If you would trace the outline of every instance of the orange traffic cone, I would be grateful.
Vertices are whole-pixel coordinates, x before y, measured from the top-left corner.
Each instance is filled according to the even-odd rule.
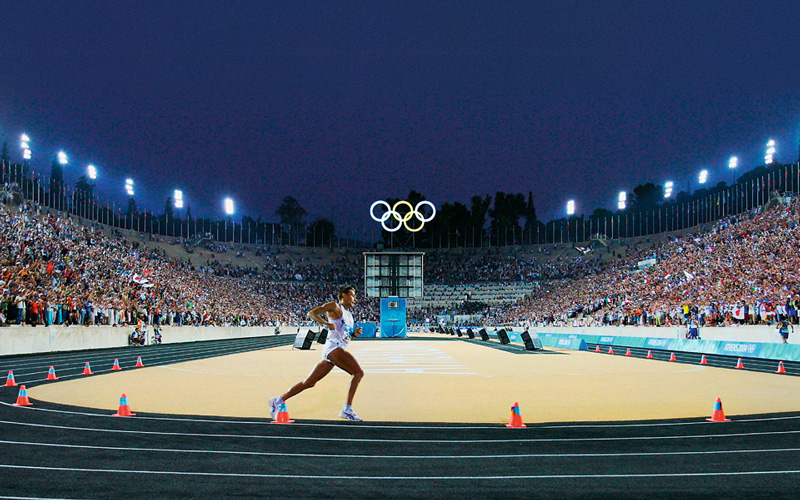
[[[55,367],[51,366],[50,365],[48,373],[46,381],[47,380],[58,380],[58,379],[55,373],[54,368]]]
[[[700,363],[698,364],[703,365],[708,365],[708,363],[705,355],[702,355],[701,358]]]
[[[86,361],[84,369],[82,374],[85,375],[93,375],[93,373],[91,369],[90,364],[91,363],[87,362]]]
[[[726,418],[722,407],[721,399],[717,397],[714,407],[711,418],[707,418],[706,420],[712,422],[728,422],[731,420]]]
[[[137,415],[131,412],[126,394],[122,394],[120,398],[119,408],[117,413],[116,413],[111,416],[126,417],[133,416]]]
[[[13,371],[9,371],[7,377],[7,379],[5,385],[7,387],[16,387],[17,385],[14,378]]]
[[[745,368],[743,364],[742,358],[738,358],[737,365],[736,363],[735,369],[743,369]]]
[[[279,410],[277,414],[276,420],[270,422],[276,424],[284,424],[293,423],[296,421],[290,419],[287,408],[285,403],[282,403]]]
[[[136,367],[144,367],[144,365],[142,361],[141,356],[138,356],[137,359],[135,366]]]
[[[32,404],[29,400],[27,393],[25,385],[21,385],[18,397],[17,402],[12,405],[15,406],[32,406]]]
[[[670,357],[668,361],[674,362],[678,360],[677,359],[674,353],[671,353]]]
[[[646,356],[646,359],[653,359],[653,355],[651,350],[648,350],[648,352]]]
[[[787,373],[785,369],[782,361],[780,361],[776,373],[781,374]]]
[[[630,348],[627,348],[625,356],[632,356],[632,354]]]
[[[596,347],[595,352],[599,352],[597,353],[601,352],[601,349],[599,343]]]
[[[119,364],[118,359],[115,359],[111,370],[114,371],[120,371],[121,369],[120,365]]]
[[[614,347],[610,346],[609,345],[608,354],[614,354],[613,348]]]
[[[511,413],[510,420],[506,427],[511,428],[525,428],[526,426],[522,420],[521,414],[518,402],[515,402],[511,409]]]

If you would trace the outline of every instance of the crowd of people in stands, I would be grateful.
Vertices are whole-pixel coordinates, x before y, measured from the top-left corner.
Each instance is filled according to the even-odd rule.
[[[311,252],[276,247],[258,249],[256,261],[219,244],[197,241],[202,263],[193,265],[190,260],[167,256],[166,252],[143,238],[128,239],[122,233],[25,203],[0,207],[0,323],[32,325],[130,325],[142,320],[148,324],[177,325],[230,325],[271,326],[307,323],[306,311],[334,298],[336,288],[345,284],[361,284],[363,260],[360,254],[330,249],[326,259]],[[513,304],[488,306],[477,312],[483,324],[528,323],[539,325],[678,325],[694,320],[705,326],[771,323],[783,317],[797,325],[800,306],[800,259],[798,255],[800,203],[794,202],[763,212],[757,210],[723,219],[695,233],[669,237],[654,250],[631,247],[613,258],[603,259],[591,252],[577,252],[568,247],[554,254],[533,248],[454,249],[426,251],[425,278],[427,283],[537,282],[536,292]],[[378,300],[359,297],[358,318],[364,321],[378,321]],[[421,321],[440,312],[428,309],[409,317]],[[648,266],[639,270],[637,262],[650,260]],[[457,303],[447,313],[460,314]]]
[[[180,325],[204,325],[275,326],[283,324],[303,324],[308,309],[333,299],[337,284],[275,283],[263,274],[251,272],[241,276],[238,271],[232,276],[220,271],[220,265],[194,266],[187,261],[167,257],[163,250],[150,247],[143,241],[130,241],[117,231],[109,234],[96,225],[84,225],[75,218],[38,210],[22,205],[18,211],[9,207],[0,208],[0,323],[26,325],[132,325],[142,320],[149,324]],[[375,308],[368,303],[361,310],[362,318],[374,320]]]
[[[609,262],[601,271],[578,279],[545,281],[542,293],[529,297],[498,314],[500,321],[520,319],[541,325],[601,326],[606,325],[684,325],[693,319],[705,326],[729,326],[745,324],[772,324],[782,317],[797,325],[800,306],[800,226],[800,203],[794,201],[765,212],[755,209],[748,213],[722,219],[712,226],[682,237],[672,237],[655,252],[633,254],[628,259]],[[642,270],[636,269],[635,263],[654,257],[655,264]]]

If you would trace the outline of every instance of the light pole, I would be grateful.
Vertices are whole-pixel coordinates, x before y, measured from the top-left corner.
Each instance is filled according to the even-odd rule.
[[[30,143],[30,139],[26,134],[22,134],[20,138],[21,142],[20,146],[23,151],[23,188],[24,193],[24,178],[25,172],[29,166],[29,161],[31,158],[31,152],[29,144]]]
[[[672,193],[674,185],[673,181],[666,181],[664,187],[664,199],[666,200],[671,198]],[[667,222],[667,231],[669,231],[669,215],[668,213]],[[661,215],[660,216],[664,214],[660,211]]]
[[[60,205],[65,203],[65,197],[63,177],[63,168],[62,171],[62,179],[60,185],[58,188],[60,196],[60,200],[58,209],[61,209]],[[57,160],[60,165],[64,166],[68,164],[68,159],[67,155],[62,151],[57,152]]]
[[[96,179],[97,179],[97,168],[91,164],[87,166],[87,171],[88,177],[91,182],[90,184],[92,188],[92,204],[96,209],[96,203],[94,203],[94,191],[93,191]],[[88,211],[93,212],[92,209]]]
[[[776,145],[774,140],[770,139],[767,143],[767,146],[765,158],[765,164],[768,165],[774,162],[774,157],[776,150]]]
[[[183,194],[184,193],[180,190],[175,189],[174,192],[174,206],[176,210],[182,209],[184,205]],[[183,238],[182,231],[182,222],[180,225],[180,238]]]
[[[227,197],[224,201],[224,208],[225,212],[228,217],[232,222],[232,216],[234,213],[234,202],[231,197]],[[227,232],[227,221],[226,219],[225,232]]]
[[[125,184],[125,188],[126,192],[129,197],[128,206],[128,210],[130,219],[129,226],[129,230],[133,230],[133,220],[134,214],[132,208],[132,202],[134,194],[134,182],[132,178],[127,178]]]
[[[570,218],[574,215],[575,211],[575,200],[569,200],[566,206],[567,216],[567,229],[568,241],[569,239],[569,230]],[[562,244],[563,242],[563,233],[562,235]],[[577,240],[577,233],[576,238]],[[577,226],[576,229],[577,231]]]

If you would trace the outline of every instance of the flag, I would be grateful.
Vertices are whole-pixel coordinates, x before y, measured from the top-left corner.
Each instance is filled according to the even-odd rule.
[[[132,281],[141,286],[145,288],[149,288],[154,286],[148,279],[141,277],[137,274],[133,274],[132,279]]]
[[[735,308],[733,312],[733,318],[738,319],[742,320],[746,318],[745,317],[744,308],[740,306],[740,307]]]
[[[693,274],[688,272],[689,271],[683,271],[687,279],[690,280],[694,279],[694,275]]]

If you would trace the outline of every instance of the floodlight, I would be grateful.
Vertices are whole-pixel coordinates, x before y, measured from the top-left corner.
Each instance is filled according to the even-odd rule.
[[[738,159],[736,156],[732,156],[729,160],[729,165],[728,163],[729,168],[733,169],[737,168],[738,164]]]
[[[572,216],[575,212],[575,201],[570,199],[567,203],[567,214]]]
[[[230,198],[225,198],[224,203],[224,209],[226,214],[229,215],[233,215],[234,211],[234,201]]]
[[[90,164],[87,168],[89,178],[93,180],[97,179],[97,171],[95,167],[95,166]]]
[[[57,155],[58,160],[59,164],[64,165],[68,164],[68,158],[66,154],[62,151],[59,151]]]
[[[704,184],[707,181],[708,171],[704,169],[704,170],[701,171],[699,175],[699,182],[700,184]]]

